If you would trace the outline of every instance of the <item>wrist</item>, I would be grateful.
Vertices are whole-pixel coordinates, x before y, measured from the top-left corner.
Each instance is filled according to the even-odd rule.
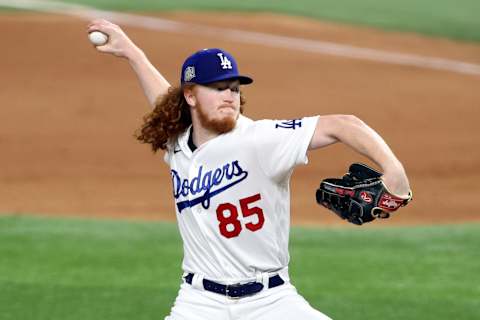
[[[405,171],[401,163],[400,166],[396,165],[397,166],[390,167],[384,171],[382,178],[386,187],[392,194],[400,197],[401,198],[407,198],[411,191],[409,181]]]
[[[125,53],[125,57],[129,62],[132,66],[139,64],[142,61],[146,59],[146,56],[143,51],[139,48],[135,46],[133,46]]]

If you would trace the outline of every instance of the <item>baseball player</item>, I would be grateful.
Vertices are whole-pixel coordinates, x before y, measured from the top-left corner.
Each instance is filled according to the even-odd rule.
[[[95,20],[88,27],[89,32],[97,30],[110,36],[107,44],[95,47],[98,51],[126,58],[136,74],[153,110],[146,118],[137,139],[150,145],[153,151],[165,150],[164,160],[170,168],[173,198],[184,251],[182,284],[168,319],[329,319],[329,317],[311,307],[305,299],[299,295],[290,280],[288,270],[289,257],[288,248],[290,217],[289,179],[295,165],[307,164],[307,151],[324,147],[337,142],[342,142],[369,158],[383,169],[383,181],[392,193],[403,199],[409,195],[409,183],[402,165],[379,135],[358,118],[348,115],[315,116],[292,120],[269,120],[253,121],[242,114],[243,97],[240,86],[252,83],[253,79],[240,73],[234,57],[224,50],[214,48],[197,51],[187,58],[182,66],[179,84],[173,87],[151,64],[145,55],[127,36],[120,27],[105,20]]]

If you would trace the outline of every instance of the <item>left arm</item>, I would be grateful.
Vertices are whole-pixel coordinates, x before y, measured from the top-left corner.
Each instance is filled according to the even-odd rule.
[[[327,115],[319,118],[315,131],[309,146],[309,150],[318,149],[340,141],[359,153],[365,156],[382,168],[384,174],[382,178],[386,186],[390,192],[400,197],[404,198],[408,197],[410,190],[409,182],[402,164],[396,157],[393,152],[380,135],[362,121],[356,117],[351,115]]]

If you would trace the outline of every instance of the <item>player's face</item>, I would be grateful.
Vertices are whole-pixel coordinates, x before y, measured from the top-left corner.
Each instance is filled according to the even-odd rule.
[[[240,84],[238,80],[227,80],[205,85],[196,85],[194,88],[195,102],[193,113],[197,115],[202,126],[207,129],[219,133],[224,133],[230,131],[234,128],[240,112]]]

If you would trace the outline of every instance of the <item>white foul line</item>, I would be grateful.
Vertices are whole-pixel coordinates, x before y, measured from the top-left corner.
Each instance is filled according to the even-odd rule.
[[[187,34],[193,34],[211,36],[218,39],[283,48],[293,50],[330,55],[363,60],[431,69],[448,71],[465,74],[480,75],[480,65],[456,60],[400,53],[374,49],[358,47],[330,42],[288,37],[256,32],[245,31],[223,28],[211,27],[187,23],[177,22],[165,19],[95,9],[87,6],[40,0],[18,0],[14,1],[0,0],[0,6],[22,9],[64,14],[87,19],[104,18],[120,24],[167,32]]]

